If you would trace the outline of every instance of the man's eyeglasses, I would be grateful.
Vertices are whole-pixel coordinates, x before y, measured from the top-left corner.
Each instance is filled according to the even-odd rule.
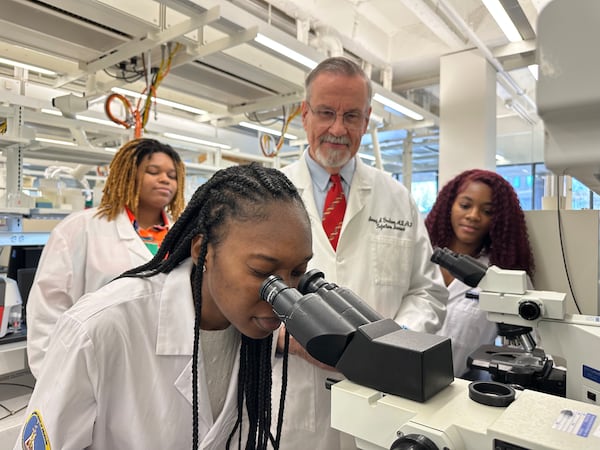
[[[337,116],[337,112],[331,108],[319,107],[313,109],[309,102],[305,102],[314,116],[318,124],[324,126],[328,127],[335,123]],[[366,114],[360,111],[349,111],[344,113],[343,114],[343,123],[346,128],[356,130],[362,129],[364,125]]]

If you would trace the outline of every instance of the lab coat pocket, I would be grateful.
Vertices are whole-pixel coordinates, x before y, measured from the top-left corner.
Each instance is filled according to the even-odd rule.
[[[385,286],[402,286],[407,284],[410,279],[411,271],[411,263],[414,253],[414,245],[413,241],[392,236],[379,235],[370,237],[371,258],[370,267],[373,272],[372,277],[376,285]]]

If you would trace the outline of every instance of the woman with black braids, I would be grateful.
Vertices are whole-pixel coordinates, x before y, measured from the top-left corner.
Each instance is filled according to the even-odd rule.
[[[127,272],[101,289],[85,296],[60,318],[28,408],[28,418],[15,449],[34,441],[59,449],[219,449],[234,448],[257,449],[278,448],[280,434],[271,435],[271,362],[274,355],[272,335],[281,323],[269,304],[261,300],[259,293],[262,282],[271,274],[279,275],[288,285],[296,286],[313,253],[309,219],[296,189],[280,171],[252,165],[231,167],[218,172],[199,188],[151,261]],[[275,404],[272,410],[279,411],[279,430],[283,408]]]
[[[149,261],[153,256],[172,222],[178,218],[184,208],[184,189],[185,167],[178,153],[168,145],[153,139],[144,138],[126,142],[113,157],[99,207],[72,213],[54,228],[44,248],[27,302],[27,354],[32,375],[38,377],[54,326],[61,314],[69,308],[83,295],[96,290],[124,271]]]

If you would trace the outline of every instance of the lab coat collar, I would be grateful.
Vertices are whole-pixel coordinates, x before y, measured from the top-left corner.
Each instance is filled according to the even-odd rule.
[[[129,251],[147,260],[151,259],[153,255],[136,232],[124,208],[114,220],[114,221],[119,239],[126,245]]]
[[[160,298],[156,351],[156,355],[193,355],[194,321],[195,313],[190,282],[190,275],[193,264],[192,259],[188,258],[169,273],[164,281]]]
[[[156,355],[190,355],[189,362],[174,382],[174,386],[189,403],[193,405],[192,372],[194,328],[194,309],[192,293],[190,283],[190,275],[193,263],[189,257],[165,277],[160,300],[156,351]],[[205,436],[201,443],[201,448],[220,448],[225,446],[220,444],[211,444],[223,442],[223,430],[231,431],[237,417],[237,389],[239,366],[239,345],[235,350],[236,356],[224,406],[222,412],[214,422],[210,408],[210,401],[202,356],[199,354],[198,371],[199,432],[201,436]]]
[[[207,444],[216,441],[223,440],[223,431],[228,429],[228,432],[232,430],[237,416],[237,390],[239,367],[239,344],[236,353],[236,359],[234,363],[223,409],[215,422],[213,419],[210,407],[210,400],[207,382],[204,376],[204,363],[201,357],[198,362],[198,401],[200,406],[198,410],[200,434],[205,436],[201,444],[211,447]],[[178,377],[174,384],[176,388],[189,403],[193,406],[192,375],[192,358],[189,363]]]
[[[373,185],[373,174],[365,164],[356,155],[354,159],[355,169],[352,179],[352,183],[347,201],[347,207],[341,231],[340,241],[344,240],[344,230],[348,225],[359,213],[365,206],[371,193]],[[309,158],[306,153],[304,156],[293,169],[291,175],[312,219],[316,223],[320,223],[320,216],[318,211],[316,210],[312,188],[311,174],[307,160]],[[322,239],[327,239],[322,227],[314,227],[312,232],[317,234],[317,238]],[[332,253],[335,251],[331,248]]]
[[[356,166],[350,191],[350,199],[349,199],[344,222],[349,221],[363,209],[372,190],[373,182],[372,178],[365,164],[356,156],[355,158]]]
[[[321,192],[325,192],[328,188],[331,175],[311,157],[307,149],[304,153],[303,157],[305,161],[309,172],[314,183]],[[347,196],[349,191],[348,186],[351,185],[356,165],[356,159],[354,157],[340,169],[339,174],[342,180],[345,194]]]

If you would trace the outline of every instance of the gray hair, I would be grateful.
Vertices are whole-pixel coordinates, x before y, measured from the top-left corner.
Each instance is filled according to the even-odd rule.
[[[332,73],[351,77],[354,76],[360,76],[364,79],[366,83],[369,105],[372,99],[373,91],[371,81],[361,67],[350,59],[343,57],[330,57],[319,63],[308,75],[305,80],[305,92],[307,102],[310,98],[312,83],[317,76],[322,73]]]

